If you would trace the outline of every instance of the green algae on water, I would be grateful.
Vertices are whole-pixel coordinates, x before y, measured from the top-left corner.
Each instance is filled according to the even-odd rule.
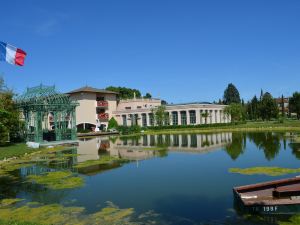
[[[28,176],[29,181],[39,184],[44,185],[49,188],[54,189],[66,189],[75,188],[83,186],[84,182],[83,178],[78,176],[73,176],[75,175],[71,172],[67,171],[58,171],[54,172],[49,172],[45,174],[41,175],[32,175]]]
[[[101,156],[101,158],[97,160],[88,160],[78,164],[73,167],[76,168],[83,168],[96,165],[106,165],[116,163],[125,163],[129,161],[125,159],[116,158],[116,157],[107,156],[105,155],[106,156]]]
[[[0,202],[0,207],[3,207],[10,206],[19,202],[23,201],[25,199],[14,198],[16,199],[2,199]]]
[[[229,171],[231,173],[236,173],[244,175],[259,175],[276,176],[280,176],[288,174],[298,173],[300,172],[300,168],[292,169],[294,168],[289,168],[271,167],[252,167],[248,168],[243,168],[245,169],[239,168],[230,168]]]
[[[8,224],[25,224],[34,224],[53,225],[51,224],[60,225],[64,224],[69,225],[88,225],[92,224],[101,225],[111,224],[115,225],[120,224],[125,225],[138,224],[130,221],[130,219],[134,212],[133,208],[121,209],[111,203],[107,203],[107,207],[103,208],[98,212],[91,214],[85,214],[85,208],[81,207],[65,207],[61,205],[57,204],[44,205],[32,206],[29,203],[20,207],[14,207],[6,208],[0,206],[0,217]]]

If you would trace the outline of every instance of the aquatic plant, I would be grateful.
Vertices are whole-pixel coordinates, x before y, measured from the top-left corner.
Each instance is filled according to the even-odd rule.
[[[283,175],[296,173],[300,172],[300,168],[293,169],[291,168],[270,167],[269,167],[252,167],[248,168],[230,168],[229,171],[231,173],[236,173],[246,175],[259,175],[276,176],[281,176]]]
[[[0,206],[0,219],[1,224],[32,225],[53,225],[51,224],[60,225],[64,224],[69,225],[74,225],[78,224],[83,225],[96,224],[106,225],[110,224],[116,225],[120,224],[129,225],[138,223],[130,222],[130,218],[134,212],[133,208],[121,209],[109,202],[108,202],[106,207],[102,208],[100,211],[93,214],[85,215],[85,208],[81,207],[65,207],[59,204],[41,205],[32,204],[28,203],[22,206],[18,207],[11,207],[9,208]]]
[[[290,221],[279,222],[279,225],[299,225],[300,223],[300,215],[296,215],[292,216],[289,220]]]
[[[83,168],[96,165],[106,165],[116,163],[124,163],[128,162],[128,160],[114,157],[106,155],[104,155],[99,158],[101,159],[95,160],[88,160],[80,163],[74,166],[74,168]]]
[[[73,176],[75,175],[71,172],[67,171],[58,171],[54,172],[49,172],[45,174],[41,175],[31,175],[27,177],[30,182],[33,182],[42,185],[44,185],[49,188],[54,189],[64,189],[75,188],[83,186],[84,182],[83,178],[78,176]]]

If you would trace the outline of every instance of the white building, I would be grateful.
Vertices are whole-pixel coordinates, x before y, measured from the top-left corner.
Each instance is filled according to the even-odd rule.
[[[143,127],[156,125],[153,113],[157,107],[161,106],[161,99],[149,99],[137,98],[126,100],[117,100],[118,93],[90,87],[84,87],[68,92],[71,98],[79,102],[80,106],[76,108],[76,115],[77,127],[83,129],[105,129],[108,124],[108,120],[113,117],[116,119],[119,125],[129,126],[134,125],[139,125]],[[225,105],[213,104],[206,102],[195,102],[191,103],[175,104],[165,105],[166,113],[169,119],[164,123],[167,125],[195,125],[204,124],[227,123],[231,122],[231,118],[224,113]]]

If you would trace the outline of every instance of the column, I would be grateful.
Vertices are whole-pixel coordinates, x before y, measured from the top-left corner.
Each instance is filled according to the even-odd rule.
[[[178,125],[181,125],[181,115],[180,111],[177,111],[177,117]]]
[[[211,110],[211,122],[212,124],[216,123],[215,118],[215,110]]]
[[[187,110],[186,113],[186,121],[187,125],[190,125],[190,110]]]
[[[195,110],[196,122],[197,126],[199,124],[201,124],[200,119],[201,115],[200,111]]]

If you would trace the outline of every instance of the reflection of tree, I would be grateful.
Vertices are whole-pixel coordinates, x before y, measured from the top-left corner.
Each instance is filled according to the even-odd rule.
[[[280,139],[280,135],[276,134],[273,134],[269,132],[267,133],[249,133],[248,136],[251,141],[256,144],[256,146],[264,151],[265,157],[267,160],[271,160],[274,159],[279,152],[281,146]]]
[[[299,159],[300,159],[300,143],[290,143],[289,145],[292,150],[292,154],[295,155],[296,158]]]
[[[243,133],[232,133],[232,142],[226,145],[225,149],[229,156],[234,160],[236,160],[244,151],[246,147],[246,135]]]

